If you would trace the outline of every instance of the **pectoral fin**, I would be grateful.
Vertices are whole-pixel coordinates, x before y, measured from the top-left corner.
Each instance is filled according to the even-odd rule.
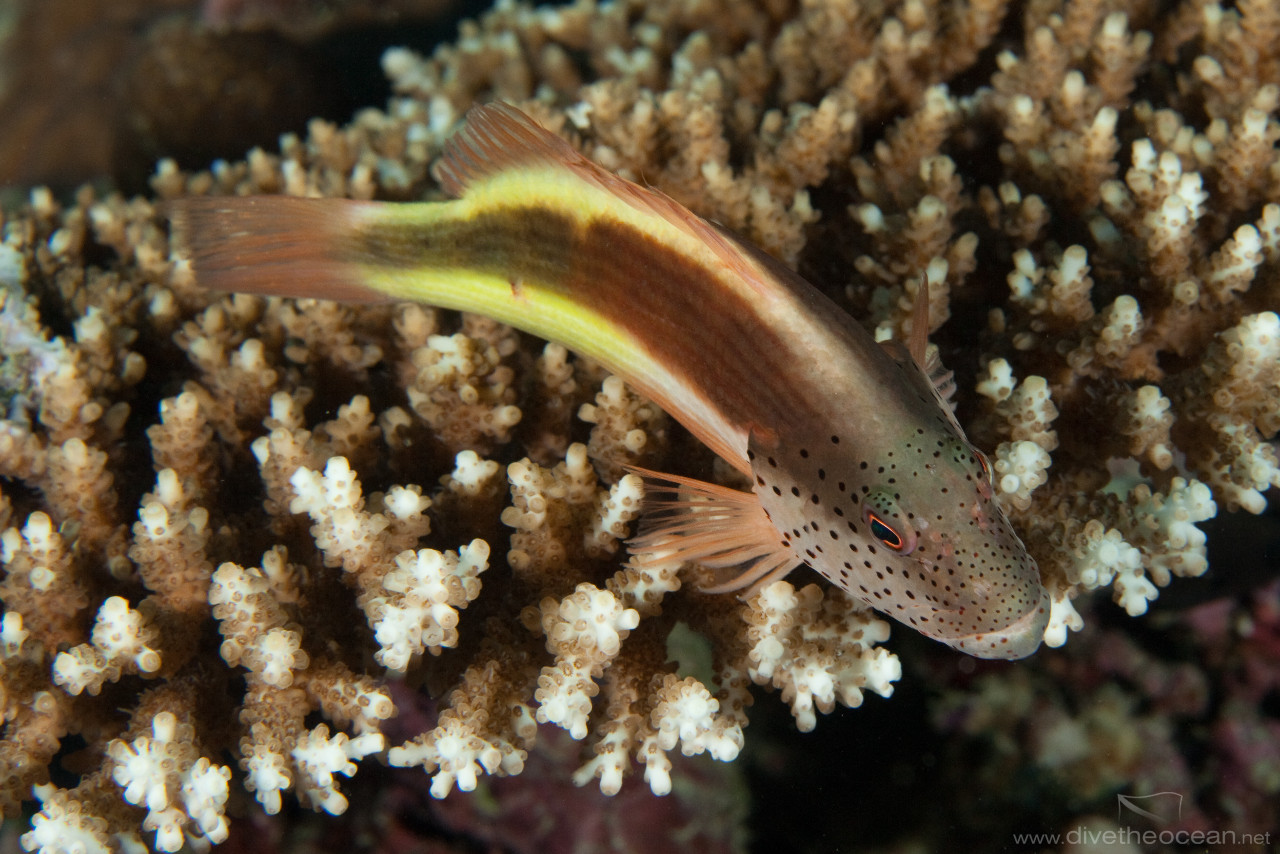
[[[748,594],[782,577],[799,562],[782,541],[755,494],[678,476],[631,468],[645,480],[645,504],[639,532],[627,545],[635,560],[642,563],[648,559],[676,560],[694,562],[716,571],[717,582],[702,589],[710,594],[748,589]]]

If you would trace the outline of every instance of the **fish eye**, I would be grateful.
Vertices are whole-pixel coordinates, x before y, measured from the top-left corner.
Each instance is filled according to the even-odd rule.
[[[900,552],[906,543],[901,535],[876,514],[870,511],[867,515],[871,532],[874,536],[890,548]]]
[[[902,555],[910,554],[915,549],[917,542],[917,534],[909,520],[909,514],[905,513],[899,505],[895,494],[879,488],[870,491],[865,498],[862,516],[870,531],[871,535],[891,550]]]

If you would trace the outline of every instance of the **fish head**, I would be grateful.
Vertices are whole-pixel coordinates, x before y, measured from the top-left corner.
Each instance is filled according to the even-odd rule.
[[[755,491],[768,516],[796,557],[871,607],[951,647],[982,658],[1017,659],[1031,654],[1040,645],[1049,615],[1049,599],[1038,570],[995,499],[988,460],[940,418],[935,429],[919,428],[877,448],[849,437],[830,435],[792,447],[751,448]]]

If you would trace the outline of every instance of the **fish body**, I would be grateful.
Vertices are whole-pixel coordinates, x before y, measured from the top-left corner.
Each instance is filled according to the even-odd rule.
[[[760,586],[804,562],[860,600],[931,637],[980,657],[1017,658],[1035,651],[1048,618],[1048,599],[1035,566],[993,498],[987,462],[968,442],[924,367],[922,334],[911,348],[878,344],[830,300],[778,262],[665,197],[605,172],[514,108],[497,104],[474,109],[438,164],[437,176],[453,201],[399,204],[269,197],[180,200],[172,211],[179,242],[187,244],[198,281],[215,289],[355,301],[412,300],[483,314],[590,355],[653,400],[754,483],[752,493],[649,472],[652,512],[631,545],[638,558],[655,551],[697,561],[731,575],[723,590]]]

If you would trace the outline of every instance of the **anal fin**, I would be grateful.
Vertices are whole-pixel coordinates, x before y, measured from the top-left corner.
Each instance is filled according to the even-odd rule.
[[[631,467],[645,482],[645,501],[639,532],[627,542],[634,561],[643,564],[647,558],[693,562],[717,571],[718,582],[700,589],[705,593],[719,593],[746,590],[745,597],[785,575],[800,562],[780,541],[777,531],[754,494],[693,479]]]

